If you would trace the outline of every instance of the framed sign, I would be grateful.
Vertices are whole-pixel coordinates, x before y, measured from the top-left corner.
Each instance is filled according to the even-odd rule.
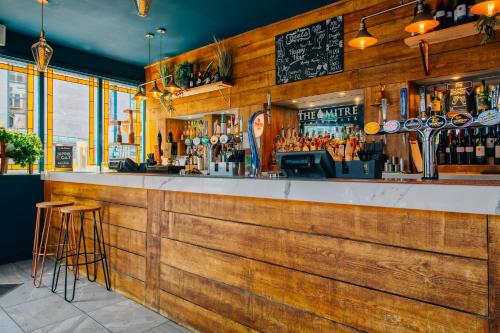
[[[327,75],[342,72],[344,68],[344,43],[343,39],[344,31],[343,15],[332,18],[276,36],[275,40],[276,52],[276,84],[283,84]]]
[[[319,108],[303,110],[299,110],[299,121],[300,125],[316,125],[320,126],[325,125],[339,126],[351,124],[359,125],[360,129],[364,127],[364,105],[361,104],[357,105],[330,106]]]
[[[55,148],[55,168],[59,170],[73,170],[73,146],[71,145],[56,145]]]

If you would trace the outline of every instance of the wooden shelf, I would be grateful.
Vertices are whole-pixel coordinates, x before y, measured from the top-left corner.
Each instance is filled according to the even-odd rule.
[[[196,95],[215,91],[218,91],[222,93],[221,90],[233,87],[231,84],[221,81],[220,82],[216,82],[189,89],[183,90],[174,96],[174,98],[179,98]]]
[[[477,174],[483,172],[500,172],[500,165],[493,165],[488,165],[438,165],[438,171],[444,173],[456,173]]]
[[[417,48],[422,40],[428,43],[429,45],[466,37],[478,34],[478,32],[475,26],[475,22],[474,22],[464,24],[444,29],[427,33],[426,34],[409,37],[404,40],[405,44],[412,48]],[[500,25],[495,27],[496,30],[500,29]]]

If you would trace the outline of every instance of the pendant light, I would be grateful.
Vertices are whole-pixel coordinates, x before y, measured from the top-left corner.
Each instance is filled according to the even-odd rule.
[[[44,24],[43,17],[44,19],[44,5],[47,1],[40,1],[41,5],[41,30],[40,34],[39,41],[32,45],[31,49],[33,56],[35,62],[37,67],[37,71],[44,72],[48,69],[47,68],[53,54],[53,50],[51,46],[47,42],[45,39],[45,33],[43,28]]]
[[[367,30],[366,27],[365,22],[363,19],[360,24],[360,28],[358,33],[357,33],[355,37],[348,42],[348,45],[354,48],[357,48],[362,50],[373,45],[377,43],[377,39],[370,34]]]
[[[174,81],[173,76],[170,76],[168,83],[163,88],[171,94],[173,94],[181,90],[181,88],[176,85]],[[167,31],[163,28],[159,28],[156,30],[159,35],[160,33],[160,55],[159,60],[161,63],[162,55],[162,40],[163,36],[166,32]],[[156,86],[156,82],[155,80],[155,84]]]
[[[424,5],[423,0],[419,0],[417,3],[417,12],[413,19],[411,23],[405,27],[405,31],[413,33],[423,34],[435,28],[439,25],[439,21],[436,20],[429,12],[424,9]]]
[[[140,102],[148,99],[147,98],[147,97],[143,91],[142,87],[138,85],[137,90],[133,98],[137,101]]]
[[[142,17],[146,17],[147,16],[151,6],[152,2],[152,0],[133,0],[137,11],[138,15]]]
[[[470,8],[470,12],[475,15],[482,15],[486,16],[491,17],[495,15],[500,12],[500,0],[484,0],[486,1],[481,1]]]
[[[148,92],[156,99],[159,99],[162,94],[162,91],[158,88],[157,81],[158,80],[154,80],[154,85],[152,89]],[[151,40],[152,40],[154,36],[151,32],[145,35],[148,40],[148,52],[149,60],[148,65],[151,65]],[[161,53],[161,34],[160,36],[160,55]],[[158,32],[161,29],[157,29]]]

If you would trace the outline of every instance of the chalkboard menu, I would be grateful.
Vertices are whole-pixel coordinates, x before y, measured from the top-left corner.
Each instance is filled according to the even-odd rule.
[[[72,170],[73,168],[73,146],[69,145],[57,145],[55,148],[55,168],[57,169],[61,169]]]
[[[451,115],[458,113],[463,113],[467,112],[471,101],[470,101],[473,91],[472,82],[468,81],[469,82],[456,82],[447,84],[447,88],[449,91],[449,111]]]
[[[344,30],[343,25],[343,16],[338,16],[333,18],[291,31],[281,35],[276,36],[275,42],[276,46],[276,84],[283,84],[327,75],[342,72],[344,64],[343,39]]]

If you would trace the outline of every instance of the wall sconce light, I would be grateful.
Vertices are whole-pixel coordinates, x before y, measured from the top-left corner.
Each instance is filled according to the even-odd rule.
[[[482,15],[486,16],[491,17],[495,15],[500,12],[500,0],[484,0],[486,1],[481,1],[470,8],[470,12],[474,14],[475,15]]]
[[[425,33],[439,25],[439,21],[435,20],[425,9],[424,4],[424,0],[413,0],[406,3],[402,2],[398,5],[393,7],[376,13],[365,16],[361,18],[360,29],[357,35],[347,43],[349,46],[363,50],[364,48],[377,44],[377,39],[368,32],[365,23],[366,19],[381,15],[416,3],[417,9],[416,14],[410,24],[405,27],[405,31],[413,33],[417,33],[421,34]]]

